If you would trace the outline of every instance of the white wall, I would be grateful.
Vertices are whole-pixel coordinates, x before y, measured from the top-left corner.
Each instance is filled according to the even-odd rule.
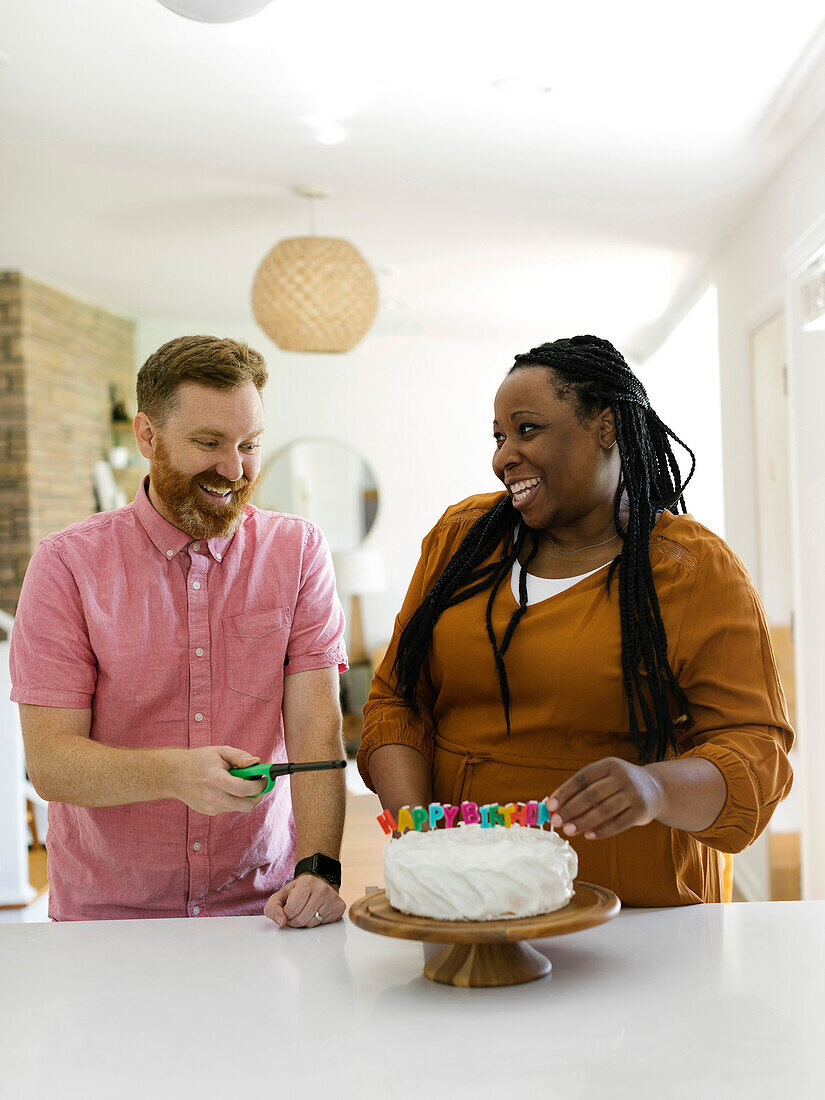
[[[491,470],[493,397],[515,354],[564,333],[542,333],[540,324],[527,338],[517,332],[508,343],[436,339],[425,336],[368,336],[358,348],[344,356],[281,352],[252,322],[231,323],[199,319],[150,319],[137,323],[138,364],[166,340],[188,333],[203,332],[245,339],[265,355],[271,376],[265,395],[265,458],[295,438],[324,435],[353,445],[372,467],[379,487],[379,513],[366,544],[381,551],[386,564],[387,588],[383,594],[363,597],[365,636],[369,646],[387,639],[418,557],[421,540],[447,506],[473,493],[495,491],[501,487]],[[640,372],[655,407],[667,424],[697,451],[701,468],[687,501],[692,513],[709,526],[721,525],[721,504],[717,475],[721,445],[718,433],[718,383],[714,360],[713,302],[708,299],[685,322],[664,350]],[[686,399],[686,371],[690,380]]]
[[[697,465],[696,471],[685,493],[688,511],[700,522],[724,538],[725,534],[725,508],[723,483],[722,430],[716,289],[710,287],[658,351],[636,370],[646,388],[652,405],[665,424],[695,452]],[[690,457],[677,443],[670,441],[684,477],[690,471]]]
[[[726,538],[754,575],[758,575],[758,535],[755,503],[756,477],[753,432],[750,341],[753,330],[789,305],[788,252],[800,257],[800,239],[818,239],[812,229],[825,216],[825,119],[821,119],[809,132],[731,232],[708,269],[706,285],[715,285],[718,297],[720,370],[721,374]],[[821,672],[825,646],[820,625],[825,621],[825,578],[822,571],[822,548],[825,544],[825,489],[821,478],[822,418],[825,407],[823,354],[817,339],[801,339],[798,332],[790,331],[789,375],[791,462],[794,484],[792,505],[795,571],[797,726],[802,758],[797,780],[802,792],[803,897],[825,898],[825,818],[820,810],[825,801],[825,734],[821,717],[825,712],[825,679]]]

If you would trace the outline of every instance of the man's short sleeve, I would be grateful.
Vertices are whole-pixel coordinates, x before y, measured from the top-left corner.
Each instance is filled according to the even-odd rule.
[[[287,651],[287,663],[284,670],[286,675],[337,665],[340,673],[348,670],[347,657],[343,640],[344,616],[336,591],[333,567],[328,545],[321,531],[313,525],[309,525],[303,545],[300,586],[294,611]]]
[[[12,633],[10,649],[11,700],[23,704],[82,709],[91,707],[97,679],[97,662],[91,647],[80,594],[73,574],[66,565],[54,540],[46,539],[38,546],[27,569]]]

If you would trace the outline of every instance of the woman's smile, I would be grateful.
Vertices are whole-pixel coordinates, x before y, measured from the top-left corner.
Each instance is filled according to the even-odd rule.
[[[508,484],[507,488],[511,495],[514,507],[520,511],[525,510],[530,504],[536,496],[543,482],[543,478],[539,477],[520,479]]]

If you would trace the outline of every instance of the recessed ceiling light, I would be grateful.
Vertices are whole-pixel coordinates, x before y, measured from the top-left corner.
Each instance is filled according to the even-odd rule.
[[[314,113],[306,116],[302,119],[303,123],[313,130],[316,141],[323,144],[332,145],[340,143],[348,137],[348,132],[337,120],[335,116]]]
[[[345,140],[348,136],[348,132],[343,126],[336,122],[330,122],[315,131],[315,139],[320,143],[327,145],[335,145]]]
[[[496,90],[503,93],[520,96],[540,95],[550,93],[552,88],[538,81],[522,77],[509,77],[497,79],[492,82],[492,87]]]

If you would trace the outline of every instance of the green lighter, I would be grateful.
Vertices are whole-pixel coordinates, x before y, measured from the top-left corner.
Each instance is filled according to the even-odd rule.
[[[276,777],[297,772],[346,768],[347,760],[326,760],[320,761],[297,763],[286,762],[269,764],[261,763],[243,768],[234,768],[229,770],[231,775],[246,779],[267,778],[267,785],[263,791],[258,793],[265,794],[273,790]],[[257,797],[256,793],[248,797]]]

